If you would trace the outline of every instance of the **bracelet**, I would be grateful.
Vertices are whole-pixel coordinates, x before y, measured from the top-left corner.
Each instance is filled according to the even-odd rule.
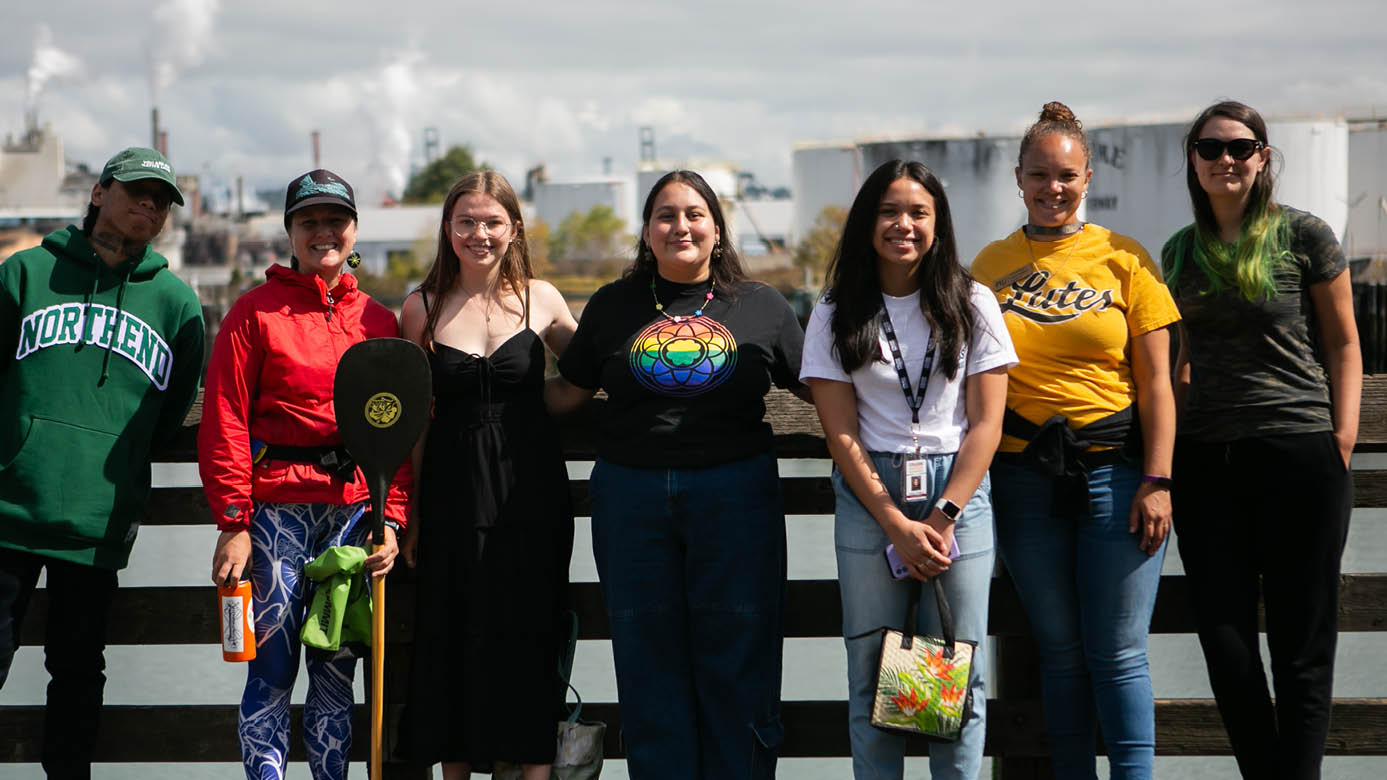
[[[1155,485],[1163,488],[1170,489],[1174,486],[1172,477],[1147,474],[1144,474],[1141,479],[1141,482]]]

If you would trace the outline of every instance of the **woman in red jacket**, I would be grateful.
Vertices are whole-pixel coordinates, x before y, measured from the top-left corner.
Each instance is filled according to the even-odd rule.
[[[357,235],[357,214],[351,185],[327,170],[316,170],[292,180],[286,192],[285,222],[293,252],[292,267],[272,266],[265,284],[243,295],[231,308],[217,337],[207,375],[203,416],[199,431],[199,467],[210,507],[220,531],[210,572],[215,583],[238,581],[249,566],[258,651],[250,665],[237,726],[248,778],[283,778],[288,756],[290,694],[299,665],[300,632],[311,593],[303,575],[304,565],[333,545],[364,545],[368,530],[368,489],[342,447],[332,403],[332,386],[338,360],[351,345],[370,338],[399,336],[394,314],[359,290],[354,276],[345,272]],[[335,654],[310,653],[307,663],[309,685],[304,711],[306,745],[315,780],[345,778],[350,744],[355,658],[346,650]],[[405,488],[410,479],[407,466],[397,475],[387,500],[386,544],[366,559],[366,568],[377,578],[389,571],[397,552],[395,532],[405,521]]]

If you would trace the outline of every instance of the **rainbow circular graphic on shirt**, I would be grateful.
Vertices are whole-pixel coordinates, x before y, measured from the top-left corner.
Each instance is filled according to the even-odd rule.
[[[679,397],[699,395],[718,386],[732,374],[737,358],[736,342],[729,330],[721,324],[707,317],[699,316],[677,322],[664,318],[651,324],[636,337],[630,350],[630,366],[633,375],[641,385],[661,395]]]

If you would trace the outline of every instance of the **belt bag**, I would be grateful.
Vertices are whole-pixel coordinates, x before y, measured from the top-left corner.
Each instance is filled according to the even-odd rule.
[[[342,444],[309,447],[271,444],[252,440],[252,462],[257,463],[268,460],[275,460],[313,464],[345,483],[355,483],[357,464]]]
[[[882,646],[877,674],[876,689],[870,721],[873,726],[886,731],[918,735],[932,741],[952,742],[957,740],[972,711],[971,688],[976,642],[956,640],[949,603],[936,577],[930,581],[935,593],[943,637],[916,635],[916,618],[921,595],[922,582],[913,579],[903,631],[882,628]]]

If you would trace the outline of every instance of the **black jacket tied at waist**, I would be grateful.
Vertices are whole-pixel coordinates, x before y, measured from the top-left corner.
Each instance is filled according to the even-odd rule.
[[[1086,476],[1091,469],[1130,460],[1139,449],[1142,438],[1135,404],[1077,429],[1071,427],[1063,415],[1055,415],[1039,425],[1031,422],[1009,408],[1005,412],[1002,432],[1029,442],[1021,453],[998,453],[997,457],[1058,480],[1053,496],[1052,510],[1059,516],[1073,516],[1087,510],[1089,494]],[[1092,451],[1094,447],[1109,448]]]
[[[1008,408],[1004,411],[1003,432],[1028,442],[1020,457],[1020,462],[1033,470],[1052,476],[1079,476],[1096,466],[1116,462],[1117,451],[1105,456],[1106,451],[1088,452],[1095,447],[1132,449],[1141,439],[1138,421],[1133,405],[1077,429],[1071,427],[1063,415],[1054,415],[1039,426]]]

